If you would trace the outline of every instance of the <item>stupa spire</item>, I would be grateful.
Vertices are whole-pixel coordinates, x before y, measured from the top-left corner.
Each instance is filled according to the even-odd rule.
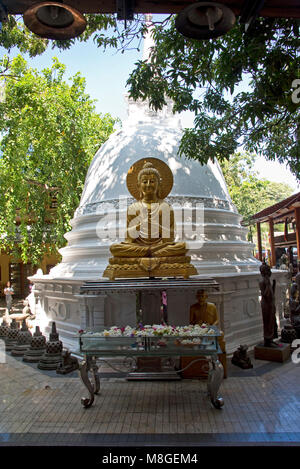
[[[145,61],[145,59],[148,63],[150,60],[151,48],[155,45],[153,37],[153,32],[154,28],[152,20],[152,15],[151,13],[147,13],[146,15],[145,13],[145,24],[147,28],[147,29],[143,44],[143,49],[142,60]]]
[[[125,96],[128,108],[128,119],[125,124],[134,125],[139,121],[145,121],[152,122],[153,119],[163,119],[161,120],[170,119],[169,125],[175,127],[181,128],[181,123],[178,114],[174,115],[172,111],[173,103],[171,99],[167,97],[165,98],[167,103],[161,111],[155,111],[149,107],[149,103],[147,99],[144,101],[140,99],[136,101],[129,97],[128,92]],[[144,37],[142,59],[144,61],[150,62],[151,49],[156,45],[153,38],[154,25],[152,19],[152,14],[149,13],[144,15],[144,19],[146,28],[146,32]]]

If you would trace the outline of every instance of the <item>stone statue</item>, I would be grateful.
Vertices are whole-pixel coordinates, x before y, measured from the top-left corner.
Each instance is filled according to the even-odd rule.
[[[273,280],[273,284],[271,286],[270,276],[271,278],[271,269],[269,265],[264,260],[260,268],[260,272],[263,278],[259,283],[261,294],[261,305],[263,320],[264,346],[269,347],[279,347],[273,340],[273,339],[278,337],[276,318],[275,298],[275,294],[276,280]]]
[[[30,307],[29,300],[27,298],[23,300],[24,309],[23,307],[22,312],[22,313],[26,319],[27,318],[32,319],[32,320],[35,319],[35,315],[32,312]]]
[[[290,320],[291,324],[295,330],[297,335],[297,338],[300,338],[300,309],[299,292],[298,287],[296,283],[293,283],[291,287],[289,303],[290,316]]]
[[[294,281],[291,286],[290,293],[289,303],[290,311],[291,316],[295,314],[300,314],[299,292],[297,285]]]
[[[283,253],[279,260],[279,269],[284,270],[288,270],[288,258],[287,254]]]
[[[298,271],[296,275],[295,276],[295,282],[297,286],[298,291],[298,293],[299,291],[298,296],[300,296],[300,261],[298,261],[297,268]]]
[[[234,352],[231,360],[232,364],[238,366],[243,369],[248,369],[253,368],[253,364],[251,362],[250,358],[247,354],[248,346],[246,345],[240,345],[238,349]]]
[[[132,278],[136,277],[175,276],[182,276],[187,277],[197,273],[196,269],[190,264],[190,257],[186,256],[187,249],[184,242],[175,242],[175,224],[173,208],[164,200],[171,190],[173,183],[173,176],[169,167],[162,161],[155,158],[145,158],[135,163],[130,169],[127,175],[127,188],[136,200],[127,210],[127,227],[125,241],[111,246],[110,250],[113,256],[109,261],[109,265],[102,276],[112,279],[119,277]]]
[[[219,327],[219,322],[217,310],[216,305],[207,301],[207,295],[205,290],[198,290],[196,295],[197,303],[193,304],[190,308],[190,324],[200,324],[205,323],[211,325],[215,325]],[[222,352],[225,352],[225,343],[222,335],[218,340]]]
[[[63,345],[62,341],[59,340],[59,335],[56,328],[56,324],[53,320],[51,328],[51,331],[49,335],[49,339],[46,343],[46,348],[45,352],[40,359],[37,365],[39,369],[48,370],[55,370],[59,366],[62,361],[62,357]]]
[[[71,355],[71,352],[66,349],[62,351],[62,362],[57,366],[56,373],[61,374],[66,374],[76,370],[79,369],[79,363],[77,358]]]
[[[296,282],[292,282],[289,293],[288,305],[287,312],[284,316],[285,318],[285,322],[281,331],[281,342],[288,343],[292,344],[293,342],[298,336],[300,332],[299,327],[300,329],[300,307],[298,289]],[[292,276],[290,276],[290,280],[292,280]]]

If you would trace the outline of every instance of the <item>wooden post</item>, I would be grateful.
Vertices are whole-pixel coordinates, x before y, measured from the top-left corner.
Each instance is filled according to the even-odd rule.
[[[261,231],[261,226],[260,222],[258,222],[256,223],[257,231],[257,239],[258,249],[259,259],[262,263],[262,248]]]
[[[284,239],[287,243],[288,239],[288,218],[285,219],[284,230]]]
[[[297,253],[298,263],[300,260],[300,207],[296,207],[294,210],[295,214],[296,228],[296,233],[297,249]]]
[[[275,251],[274,232],[274,223],[272,218],[270,218],[269,221],[270,242],[271,253],[271,257],[270,266],[273,267],[276,265],[276,255]]]

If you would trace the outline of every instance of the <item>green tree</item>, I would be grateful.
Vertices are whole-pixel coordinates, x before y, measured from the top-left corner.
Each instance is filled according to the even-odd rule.
[[[0,129],[1,133],[0,152],[0,230],[1,248],[15,251],[25,263],[29,257],[33,263],[37,263],[46,251],[58,249],[65,244],[64,233],[70,229],[69,222],[79,202],[87,170],[95,152],[113,131],[115,120],[108,114],[101,116],[95,112],[94,102],[85,92],[85,80],[78,72],[69,82],[64,81],[65,66],[55,58],[51,67],[40,72],[28,67],[26,61],[19,55],[9,63],[7,76],[3,78],[1,84],[4,91],[0,105]],[[57,198],[57,208],[54,214],[49,209],[53,193]],[[16,235],[20,242],[16,246]],[[5,56],[2,62],[7,61]],[[16,227],[16,214],[18,223]]]
[[[77,41],[87,41],[92,35],[94,41],[98,47],[103,46],[105,47],[110,46],[116,47],[118,43],[118,39],[125,41],[125,36],[134,35],[133,30],[130,34],[128,30],[119,33],[117,22],[114,15],[96,14],[94,15],[85,15],[87,22],[87,27],[83,34],[77,38],[71,40],[55,41],[44,39],[34,34],[25,26],[21,17],[9,15],[7,21],[3,23],[0,35],[0,46],[4,47],[8,52],[15,47],[22,53],[26,52],[32,57],[42,54],[48,47],[63,49],[68,49]],[[115,35],[106,33],[109,28],[113,28]]]
[[[174,17],[170,20],[168,27],[157,25],[153,35],[156,46],[152,49],[151,61],[139,61],[128,80],[130,96],[136,99],[148,99],[151,107],[158,109],[162,107],[167,96],[174,101],[174,110],[179,112],[188,110],[195,113],[194,128],[185,130],[181,143],[179,153],[206,163],[210,159],[218,158],[220,162],[229,158],[241,144],[246,150],[262,155],[268,159],[288,164],[291,170],[296,176],[300,177],[300,160],[299,141],[300,131],[299,114],[300,106],[293,97],[293,81],[300,77],[299,34],[298,20],[286,19],[259,18],[248,32],[238,22],[232,30],[218,39],[198,41],[184,38],[175,28]],[[247,89],[242,85],[247,82]]]
[[[236,206],[238,211],[243,217],[243,222],[247,224],[249,223],[251,216],[267,207],[272,205],[288,197],[293,193],[293,189],[288,184],[273,182],[266,179],[258,178],[257,173],[252,169],[255,158],[255,155],[246,153],[236,153],[228,160],[223,160],[220,163],[229,192],[233,202]]]
[[[49,46],[53,49],[57,48],[62,50],[71,48],[77,42],[85,42],[91,38],[97,47],[111,47],[119,49],[123,51],[131,47],[138,48],[145,32],[144,15],[138,15],[134,22],[127,23],[127,27],[124,29],[124,23],[117,21],[116,16],[111,14],[86,14],[87,25],[86,29],[80,36],[70,40],[49,40],[41,38],[33,33],[25,26],[21,17],[9,15],[7,21],[2,24],[2,28],[0,34],[0,47],[6,49],[8,55],[13,48],[17,48],[22,54],[27,53],[32,57],[42,54]],[[0,70],[1,75],[8,71],[5,67]]]
[[[42,54],[46,49],[48,45],[48,41],[44,39],[40,38],[29,31],[22,21],[14,16],[8,14],[8,19],[6,22],[2,23],[2,27],[0,35],[0,46],[4,48],[9,53],[12,49],[16,47],[22,53],[28,53],[30,57]],[[6,70],[5,67],[2,72]]]
[[[300,177],[299,135],[300,131],[298,99],[292,99],[296,79],[300,77],[299,34],[299,22],[293,19],[259,18],[246,33],[238,21],[233,29],[218,39],[199,41],[187,39],[178,33],[174,25],[174,15],[156,23],[154,37],[156,45],[150,63],[139,61],[128,81],[131,96],[135,99],[149,99],[151,107],[158,109],[164,104],[165,96],[172,97],[175,111],[189,110],[195,113],[194,128],[185,130],[179,152],[206,164],[209,158],[228,159],[241,144],[247,150],[287,164],[296,176]],[[114,47],[122,50],[138,46],[145,31],[144,18],[140,15],[123,30],[123,22],[117,22],[115,15],[86,15],[88,23],[86,31],[78,38],[67,41],[48,41],[31,34],[19,19],[10,16],[0,36],[0,44],[9,50],[16,46],[20,51],[35,55],[42,53],[48,47],[69,48],[77,41],[85,41],[91,38],[98,47]],[[6,63],[1,73],[7,72]],[[242,88],[246,81],[248,88]]]

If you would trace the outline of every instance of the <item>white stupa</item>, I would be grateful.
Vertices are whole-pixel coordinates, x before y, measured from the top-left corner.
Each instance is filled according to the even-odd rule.
[[[146,157],[159,158],[169,165],[174,175],[174,185],[168,199],[182,221],[182,208],[187,205],[192,206],[194,212],[197,204],[199,209],[203,203],[204,213],[198,222],[201,226],[197,236],[188,215],[184,221],[185,229],[177,222],[178,231],[190,250],[189,254],[198,272],[202,274],[233,272],[257,271],[257,261],[252,255],[253,245],[247,242],[247,230],[240,225],[241,218],[232,202],[219,164],[210,162],[203,166],[197,161],[178,157],[178,148],[183,132],[179,115],[172,112],[173,103],[170,99],[161,112],[153,112],[146,101],[134,101],[126,96],[128,117],[119,131],[115,132],[96,154],[89,168],[79,206],[71,223],[73,230],[65,235],[69,245],[60,251],[62,255],[62,262],[49,273],[51,278],[99,279],[105,269],[109,255],[109,247],[113,240],[111,235],[105,240],[101,234],[101,218],[109,211],[111,215],[110,230],[117,234],[120,215],[126,213],[125,202],[120,206],[120,198],[126,198],[128,204],[132,201],[126,185],[126,176],[131,165],[141,158]],[[153,45],[151,15],[146,15],[146,22],[148,29],[144,43],[143,60],[150,60],[151,49]]]
[[[159,158],[169,165],[174,175],[174,185],[167,199],[177,214],[186,206],[192,207],[191,216],[184,221],[184,231],[179,222],[179,229],[188,248],[192,263],[200,276],[215,278],[220,284],[222,292],[209,298],[217,304],[229,352],[235,350],[241,343],[256,344],[262,337],[262,328],[258,289],[259,274],[258,269],[260,264],[252,255],[253,245],[247,241],[247,230],[240,225],[241,218],[232,202],[219,164],[211,162],[203,166],[197,161],[178,157],[178,149],[183,131],[178,114],[172,114],[172,101],[159,112],[150,110],[147,102],[135,102],[127,97],[128,117],[120,129],[114,133],[96,154],[89,168],[79,206],[71,222],[72,230],[66,234],[67,246],[60,250],[62,261],[50,271],[49,275],[38,279],[33,277],[42,308],[49,318],[56,320],[61,337],[71,342],[76,330],[85,327],[87,319],[80,309],[78,295],[80,286],[87,280],[107,280],[102,277],[110,256],[109,247],[115,240],[110,236],[105,238],[100,231],[109,212],[111,221],[106,226],[108,234],[119,233],[115,230],[126,223],[126,205],[132,202],[126,184],[126,175],[133,163],[144,157]],[[102,303],[90,308],[91,315],[96,311],[100,314],[98,322],[108,325],[134,322],[135,300],[130,294],[102,299]],[[185,324],[189,322],[189,305],[195,302],[194,293],[174,295],[169,300],[169,323]],[[202,231],[201,237],[195,235],[192,221],[196,206],[203,206],[202,216],[197,222]],[[151,43],[151,36],[148,32],[144,52],[147,56]],[[95,319],[88,319],[89,324],[95,324]],[[278,289],[282,288],[279,276]]]
[[[106,217],[109,211],[111,218],[110,229],[117,233],[115,224],[119,224],[120,210],[123,214],[127,211],[121,206],[132,201],[126,185],[126,175],[132,164],[144,156],[158,158],[167,163],[173,172],[174,182],[173,188],[167,200],[177,211],[186,206],[204,208],[204,218],[200,218],[203,234],[200,242],[191,226],[192,221],[187,218],[185,222],[184,238],[195,266],[199,274],[256,271],[258,262],[252,255],[253,245],[246,241],[247,230],[240,225],[241,218],[231,200],[219,164],[210,162],[203,166],[197,161],[178,157],[178,148],[182,134],[182,129],[178,115],[172,115],[171,103],[161,112],[155,113],[149,110],[147,102],[133,102],[127,98],[129,113],[128,120],[123,124],[122,129],[114,133],[96,154],[89,168],[79,206],[71,223],[73,230],[65,235],[69,245],[59,251],[62,255],[62,262],[50,271],[50,278],[70,278],[83,280],[100,278],[107,265],[110,245],[115,239],[110,236],[106,239],[100,236],[101,218]]]

